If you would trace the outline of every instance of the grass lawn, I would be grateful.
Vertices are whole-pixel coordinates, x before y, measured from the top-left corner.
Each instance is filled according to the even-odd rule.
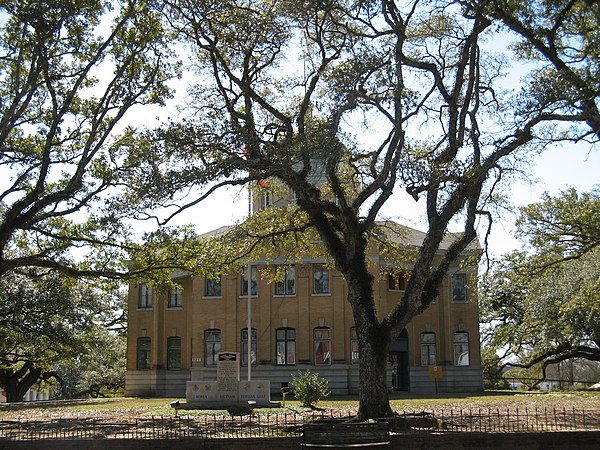
[[[506,391],[488,391],[481,394],[443,394],[433,395],[391,394],[391,407],[396,411],[429,411],[483,409],[491,408],[501,410],[559,408],[582,410],[600,410],[600,392],[537,393]],[[177,399],[169,398],[124,398],[55,401],[28,403],[0,404],[0,420],[20,418],[28,419],[82,417],[128,418],[167,415],[174,415],[175,411],[170,406],[170,402]],[[319,409],[347,411],[351,413],[357,409],[358,403],[355,397],[332,397],[322,401],[318,405]],[[307,408],[302,407],[298,401],[286,399],[285,408],[256,409],[255,413],[262,414],[266,413],[307,412]],[[210,410],[192,411],[186,410],[179,413],[193,415],[216,414],[228,414],[223,410]],[[273,400],[281,400],[274,397]]]

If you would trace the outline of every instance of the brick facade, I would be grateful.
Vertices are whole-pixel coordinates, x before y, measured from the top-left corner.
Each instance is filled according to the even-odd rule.
[[[205,278],[182,274],[174,276],[174,281],[181,286],[181,301],[169,301],[169,292],[136,284],[130,285],[128,305],[127,395],[177,397],[185,395],[185,380],[216,380],[216,369],[207,362],[207,339],[220,336],[220,351],[242,352],[242,334],[247,326],[247,296],[242,293],[242,273],[231,273],[221,278],[220,295],[207,296]],[[333,394],[352,394],[358,390],[358,362],[352,359],[352,314],[343,277],[331,268],[325,278],[327,292],[314,293],[323,289],[322,285],[315,288],[315,278],[321,275],[323,261],[306,258],[301,264],[295,264],[293,292],[266,280],[263,271],[274,271],[274,265],[257,262],[257,292],[252,297],[252,328],[256,330],[256,364],[252,368],[252,379],[270,379],[272,393],[279,393],[282,383],[288,383],[298,370],[310,369],[329,379]],[[400,338],[391,347],[388,378],[390,388],[418,392],[478,391],[482,389],[476,286],[476,269],[465,271],[457,264],[442,283],[437,300],[427,311],[413,319]],[[374,293],[376,310],[382,315],[387,313],[402,295],[402,286],[387,279],[391,269],[376,250],[371,253],[371,269],[375,277]],[[425,351],[433,351],[436,365],[440,366],[444,375],[436,381],[431,378],[422,353],[422,333],[434,340]],[[463,274],[466,281],[466,302],[454,302],[452,295],[452,274]],[[276,330],[293,330],[293,343],[280,343],[280,349],[286,348],[294,355],[277,355],[277,339],[285,333]],[[180,365],[168,362],[169,345],[180,346],[171,351],[176,359],[180,351]],[[409,229],[409,242],[420,242],[423,233]],[[458,366],[455,352],[464,350],[463,358]],[[320,346],[314,336],[328,337]],[[467,343],[457,344],[457,339],[464,339]],[[209,338],[208,329],[216,332]],[[140,345],[148,348],[140,352]],[[245,377],[246,367],[240,373]],[[294,363],[281,366],[282,362]]]

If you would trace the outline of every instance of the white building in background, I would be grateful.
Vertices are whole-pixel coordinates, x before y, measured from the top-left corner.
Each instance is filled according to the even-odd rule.
[[[39,391],[34,389],[29,389],[24,396],[22,401],[25,402],[46,401],[49,400],[49,389],[46,387]],[[4,391],[0,390],[0,403],[6,403],[7,399]]]

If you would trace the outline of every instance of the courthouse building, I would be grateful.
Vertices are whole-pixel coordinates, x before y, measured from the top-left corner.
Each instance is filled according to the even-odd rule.
[[[240,352],[242,378],[246,376],[248,352],[248,285],[246,272],[204,278],[179,272],[172,275],[176,285],[167,292],[143,283],[130,285],[128,303],[128,333],[126,394],[130,396],[146,396],[183,397],[187,380],[205,381],[216,380],[216,356],[219,351]],[[260,261],[251,264],[251,327],[250,340],[251,376],[253,380],[270,380],[272,393],[278,393],[298,371],[309,369],[328,379],[332,394],[352,394],[358,391],[358,368],[360,361],[352,314],[343,277],[325,264],[325,260],[308,256],[296,264],[274,261]],[[456,261],[439,288],[436,300],[424,313],[414,318],[389,347],[388,381],[390,390],[416,392],[456,392],[479,391],[483,389],[478,325],[478,304],[476,294],[477,267],[465,268],[461,261]],[[410,269],[410,263],[400,266],[386,262],[379,248],[373,247],[370,252],[371,268],[375,276],[374,299],[378,314],[385,315],[401,299],[408,274],[400,269]],[[401,230],[402,241],[416,249],[423,241],[424,233],[394,224],[385,228]],[[261,276],[262,270],[274,270],[278,263],[282,264],[283,278],[272,282]],[[267,194],[254,200],[254,208],[274,207]],[[465,253],[465,258],[479,251],[476,242]],[[449,235],[439,249],[442,253],[454,239]]]

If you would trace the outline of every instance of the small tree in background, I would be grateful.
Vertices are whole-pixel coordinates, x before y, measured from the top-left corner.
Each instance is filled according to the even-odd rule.
[[[117,367],[119,363],[114,360],[120,352],[124,357],[124,349],[119,350],[116,340],[111,338],[108,328],[112,329],[125,318],[115,318],[123,309],[122,299],[117,294],[110,296],[108,287],[81,281],[76,283],[71,279],[52,272],[45,274],[31,271],[26,275],[0,276],[0,388],[5,389],[8,402],[19,402],[30,388],[40,381],[61,380],[62,374],[56,369],[64,365],[82,364],[89,360],[97,361],[88,365],[98,367],[104,352],[108,361],[97,380],[106,380],[109,376],[108,366]]]
[[[319,377],[318,373],[314,373],[309,370],[304,371],[299,371],[297,375],[292,375],[292,386],[295,398],[301,401],[303,406],[313,407],[321,400],[329,395],[328,380]]]
[[[527,369],[526,376],[534,379],[533,386],[547,378],[547,369],[551,366],[576,359],[600,362],[600,300],[597,294],[600,284],[600,191],[597,187],[588,193],[579,193],[573,188],[563,191],[556,197],[544,196],[542,201],[523,208],[517,226],[517,232],[529,246],[530,253],[518,251],[504,255],[481,283],[481,315],[483,343],[491,357],[489,366],[496,366],[498,373],[507,367]]]

